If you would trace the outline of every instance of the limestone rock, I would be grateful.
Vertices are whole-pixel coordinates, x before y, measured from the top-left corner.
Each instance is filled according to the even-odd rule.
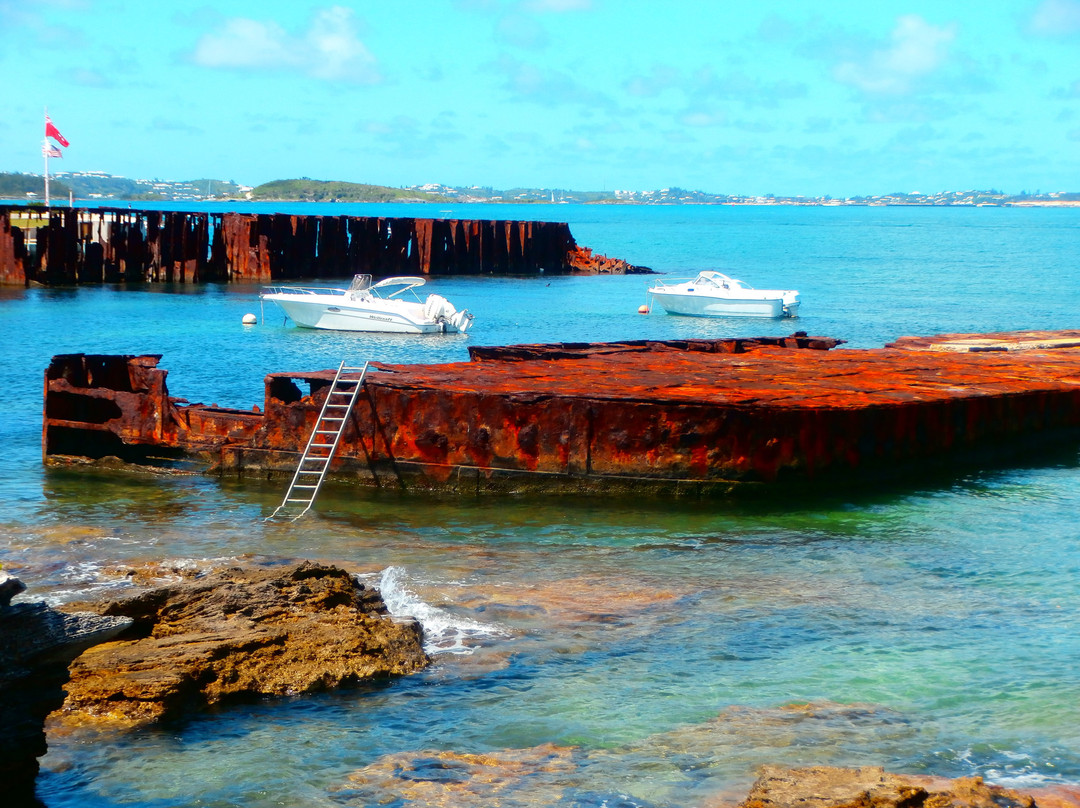
[[[880,767],[845,768],[827,767],[812,767],[793,769],[765,767],[740,808],[1035,808],[1036,802],[1031,796],[997,786],[986,785],[980,777],[947,780],[930,777],[887,773]]]
[[[233,568],[102,605],[103,614],[129,616],[135,623],[125,639],[92,648],[71,665],[71,679],[61,718],[137,724],[171,717],[232,698],[283,695],[319,691],[375,678],[416,672],[431,662],[422,648],[422,630],[416,621],[400,621],[389,616],[378,592],[357,582],[347,571],[335,567],[305,562],[285,568]]]
[[[63,703],[68,663],[90,645],[115,636],[132,622],[124,617],[107,617],[94,614],[64,614],[40,602],[11,603],[12,598],[27,589],[22,582],[6,573],[0,572],[0,773],[5,805],[36,805],[34,786],[39,767],[38,758],[47,752],[45,725],[47,715]]]

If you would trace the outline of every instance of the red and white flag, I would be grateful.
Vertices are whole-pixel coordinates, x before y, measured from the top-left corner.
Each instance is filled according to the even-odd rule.
[[[45,133],[46,137],[51,137],[57,141],[62,147],[69,147],[69,142],[59,131],[52,122],[49,116],[45,115]]]
[[[42,145],[42,153],[44,157],[62,158],[63,154],[61,150],[47,141],[44,141]]]

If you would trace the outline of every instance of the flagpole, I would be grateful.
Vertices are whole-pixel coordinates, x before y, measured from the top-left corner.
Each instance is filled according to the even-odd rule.
[[[49,147],[47,136],[43,141],[43,152],[45,164],[44,182],[45,198],[46,207],[50,207],[49,182]],[[45,107],[44,114],[45,120],[48,121],[47,111],[47,107]]]

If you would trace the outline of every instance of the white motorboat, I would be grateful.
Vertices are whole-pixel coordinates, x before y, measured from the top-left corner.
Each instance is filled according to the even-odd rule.
[[[797,316],[800,301],[798,292],[794,290],[757,290],[742,281],[716,271],[702,271],[692,280],[659,281],[647,290],[647,297],[651,297],[669,314],[696,316],[732,316],[781,318]]]
[[[371,275],[357,274],[347,289],[322,287],[288,286],[265,287],[260,294],[260,299],[275,302],[296,325],[307,328],[350,331],[419,334],[467,332],[474,316],[465,310],[458,311],[442,296],[430,294],[422,301],[414,290],[427,282],[423,277],[392,277],[373,283]],[[413,299],[402,299],[404,293],[409,293]]]

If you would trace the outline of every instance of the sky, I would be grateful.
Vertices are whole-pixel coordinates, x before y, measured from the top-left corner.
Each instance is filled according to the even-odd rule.
[[[687,189],[719,194],[846,197],[904,192],[999,190],[1010,194],[1080,190],[1080,0],[433,0],[338,2],[259,0],[0,0],[0,170],[43,174],[44,111],[69,143],[49,171],[100,171],[132,178],[172,180],[221,179],[248,185],[299,177],[403,187],[424,184],[589,191]]]

